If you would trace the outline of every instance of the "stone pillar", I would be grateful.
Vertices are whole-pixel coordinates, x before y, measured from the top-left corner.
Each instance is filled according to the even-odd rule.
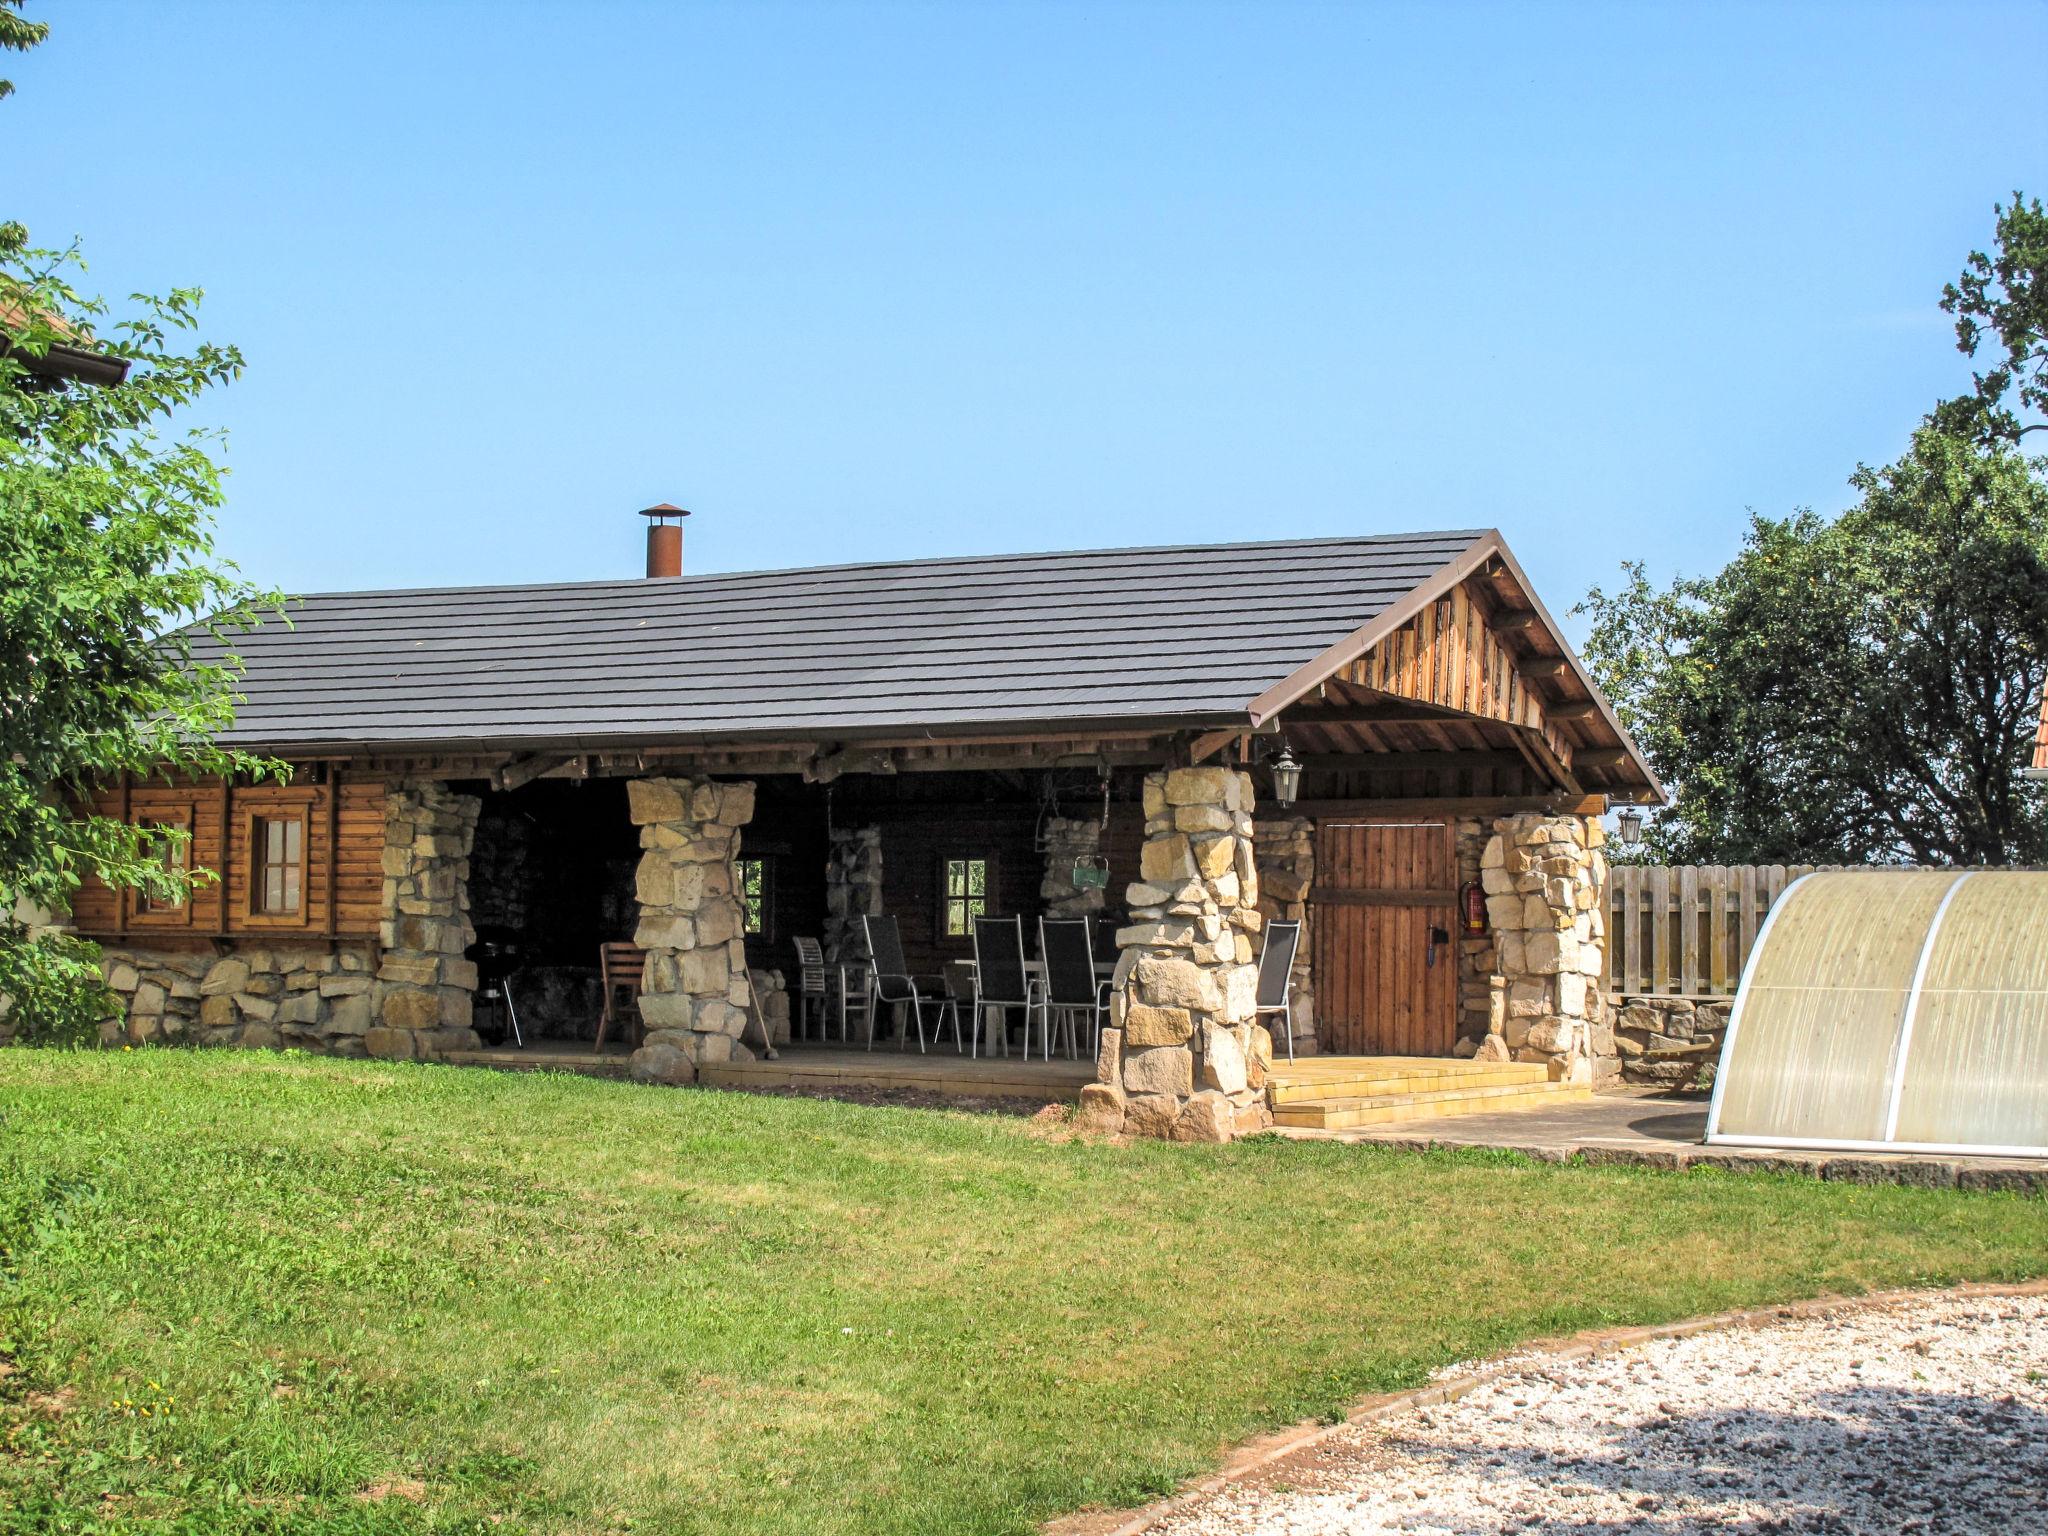
[[[1045,869],[1040,891],[1046,917],[1053,918],[1091,918],[1103,910],[1107,899],[1106,886],[1075,885],[1073,875],[1077,860],[1093,860],[1101,853],[1102,833],[1101,819],[1052,817],[1044,823]]]
[[[1145,840],[1138,879],[1127,891],[1132,925],[1119,931],[1110,1027],[1104,1031],[1097,1081],[1083,1090],[1082,1123],[1097,1129],[1196,1141],[1224,1141],[1271,1125],[1263,1088],[1272,1048],[1269,1034],[1256,1020],[1256,936],[1262,927],[1252,822],[1253,792],[1249,776],[1227,768],[1203,767],[1152,773],[1144,781]]]
[[[856,962],[866,958],[865,937],[860,919],[865,915],[879,915],[883,910],[882,882],[883,870],[880,828],[872,827],[833,830],[826,874],[827,913],[822,945],[827,963]]]
[[[1481,874],[1494,941],[1496,971],[1490,979],[1490,1029],[1475,1054],[1480,1059],[1547,1063],[1553,1079],[1585,1085],[1614,1073],[1612,1033],[1603,993],[1606,866],[1603,829],[1596,817],[1525,815],[1497,820],[1482,853]]]
[[[740,828],[752,819],[755,794],[753,783],[661,778],[628,782],[629,809],[644,851],[635,876],[640,916],[633,941],[647,952],[639,1006],[647,1036],[630,1061],[633,1076],[641,1081],[686,1082],[695,1080],[697,1065],[752,1056],[740,1042],[750,993],[743,935],[743,914],[733,867],[740,845]]]
[[[362,1037],[364,1050],[373,1057],[397,1059],[433,1058],[452,1050],[475,1049],[482,1044],[470,1024],[478,973],[465,955],[475,936],[468,914],[468,860],[480,807],[478,798],[456,794],[440,781],[393,781],[386,793],[380,961],[370,996],[375,1023]]]
[[[1258,910],[1265,920],[1299,921],[1302,925],[1290,982],[1296,1055],[1313,1054],[1317,1050],[1308,902],[1314,879],[1316,847],[1315,823],[1309,818],[1285,817],[1257,820],[1254,831],[1259,884]],[[1284,1022],[1277,1016],[1270,1016],[1276,1026]]]

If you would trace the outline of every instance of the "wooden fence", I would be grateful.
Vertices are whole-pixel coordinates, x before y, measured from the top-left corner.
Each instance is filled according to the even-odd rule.
[[[1617,994],[1703,998],[1732,996],[1766,914],[1790,883],[1816,866],[1614,866],[1609,870],[1607,986]]]

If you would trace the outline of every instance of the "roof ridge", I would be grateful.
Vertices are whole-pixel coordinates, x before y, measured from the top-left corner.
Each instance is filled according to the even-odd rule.
[[[1002,552],[804,566],[772,567],[657,578],[642,576],[605,578],[568,582],[514,582],[336,590],[287,594],[288,604],[316,599],[396,597],[455,594],[564,592],[624,588],[652,591],[665,587],[769,577],[827,576],[855,572],[879,572],[943,566],[971,566],[1005,562],[1058,560],[1085,557],[1226,553],[1294,548],[1340,548],[1414,540],[1471,542],[1491,531],[1484,528],[1406,530],[1392,533],[1321,536],[1300,536],[1263,540]]]

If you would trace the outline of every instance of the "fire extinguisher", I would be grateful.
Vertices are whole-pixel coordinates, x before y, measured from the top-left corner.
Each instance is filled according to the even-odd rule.
[[[1482,885],[1477,881],[1469,881],[1461,888],[1460,897],[1464,931],[1468,934],[1475,935],[1486,933],[1488,925],[1486,900]]]

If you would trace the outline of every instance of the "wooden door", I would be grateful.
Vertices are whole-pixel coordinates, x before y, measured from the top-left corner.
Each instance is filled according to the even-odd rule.
[[[1455,1042],[1457,1025],[1456,872],[1454,833],[1448,822],[1387,820],[1320,822],[1314,883],[1310,896],[1317,1035],[1325,1054],[1448,1056]]]

